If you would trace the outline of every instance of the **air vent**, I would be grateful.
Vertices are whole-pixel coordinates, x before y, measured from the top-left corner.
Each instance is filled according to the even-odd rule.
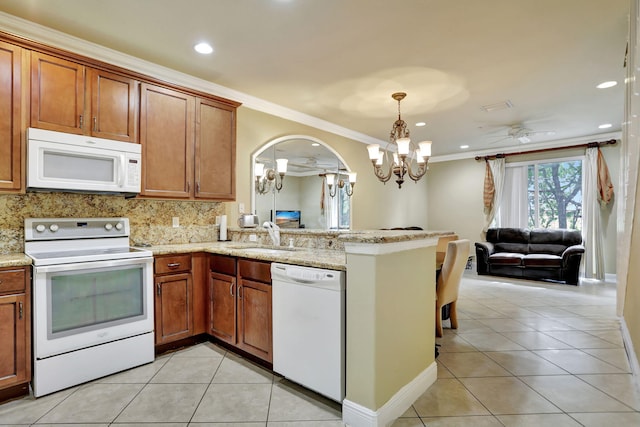
[[[505,100],[507,101],[504,101],[492,104],[481,106],[481,109],[486,112],[491,112],[500,110],[513,108],[513,103],[509,100]]]

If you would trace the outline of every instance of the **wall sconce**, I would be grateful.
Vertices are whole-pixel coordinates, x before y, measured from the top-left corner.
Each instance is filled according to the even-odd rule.
[[[254,173],[256,182],[255,185],[257,194],[265,194],[269,192],[274,188],[279,192],[282,188],[283,184],[283,180],[287,170],[288,159],[279,158],[281,159],[276,159],[276,165],[277,171],[272,168],[265,169],[265,164],[256,162],[254,166]]]
[[[338,179],[337,186],[334,188],[336,184],[336,174],[326,174],[327,185],[329,189],[329,194],[331,198],[335,197],[338,188],[343,189],[347,184],[343,179]],[[348,175],[348,185],[345,190],[347,195],[350,197],[353,195],[353,189],[355,185],[357,176],[357,172],[349,172]]]

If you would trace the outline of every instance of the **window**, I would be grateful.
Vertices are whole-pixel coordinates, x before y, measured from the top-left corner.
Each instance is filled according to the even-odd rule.
[[[582,159],[569,159],[551,162],[530,164],[527,167],[528,224],[529,228],[553,228],[582,230]]]
[[[505,173],[502,196],[498,213],[492,225],[497,227],[536,228],[562,228],[582,230],[582,215],[583,157],[578,157],[570,158],[549,160],[534,162],[510,163],[505,166]]]

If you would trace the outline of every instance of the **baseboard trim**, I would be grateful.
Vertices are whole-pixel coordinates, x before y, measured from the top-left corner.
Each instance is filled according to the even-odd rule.
[[[631,337],[627,326],[624,317],[620,317],[621,326],[621,330],[624,346],[626,352],[628,357],[631,370],[635,379],[637,389],[640,390],[640,384],[638,380],[640,373],[640,364],[636,355]]]
[[[352,427],[386,427],[399,417],[437,380],[437,365],[435,361],[410,382],[404,386],[394,395],[380,408],[376,412],[370,409],[345,399],[342,406],[343,423],[347,426]]]

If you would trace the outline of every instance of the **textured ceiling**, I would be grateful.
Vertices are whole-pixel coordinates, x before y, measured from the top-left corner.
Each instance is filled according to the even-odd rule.
[[[384,141],[397,115],[397,106],[390,95],[398,90],[409,93],[402,103],[402,117],[409,125],[413,141],[432,140],[434,156],[461,153],[460,145],[470,145],[469,150],[503,150],[522,143],[507,137],[511,125],[520,125],[537,132],[530,136],[532,146],[545,141],[590,137],[621,130],[624,102],[624,62],[629,4],[628,0],[401,0],[56,0],[1,0],[1,11],[307,114]],[[191,47],[200,40],[210,41],[216,51],[207,57],[196,54]],[[514,107],[487,113],[480,107],[509,100]],[[597,90],[595,85],[606,80],[618,80],[617,87]],[[612,123],[612,129],[598,130],[601,123]],[[426,127],[414,127],[419,120],[427,123]]]

